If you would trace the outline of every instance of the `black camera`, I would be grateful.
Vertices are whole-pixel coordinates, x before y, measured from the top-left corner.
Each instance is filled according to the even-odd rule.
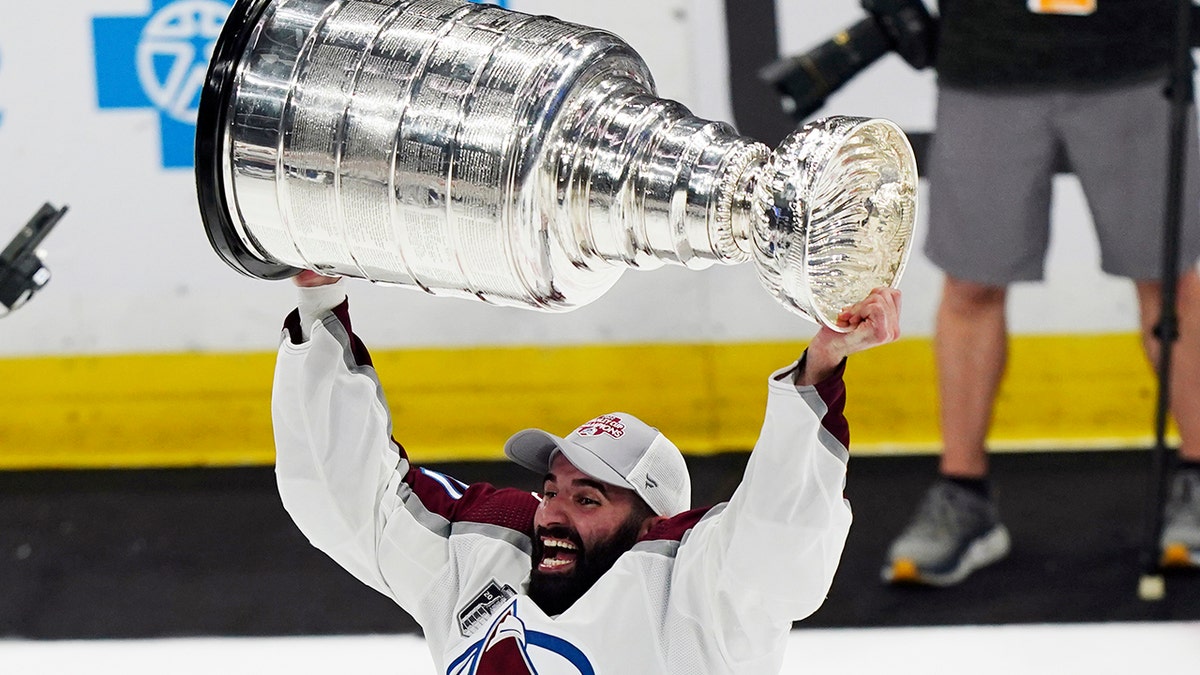
[[[49,281],[50,275],[36,248],[67,211],[67,206],[57,209],[47,203],[26,224],[0,254],[0,317],[18,308],[26,302]]]
[[[763,68],[759,74],[760,79],[772,85],[780,94],[784,111],[799,122],[818,110],[829,96],[855,75],[889,52],[895,51],[917,70],[932,66],[935,59],[937,23],[921,0],[862,0],[861,5],[870,15],[805,54],[783,58]]]

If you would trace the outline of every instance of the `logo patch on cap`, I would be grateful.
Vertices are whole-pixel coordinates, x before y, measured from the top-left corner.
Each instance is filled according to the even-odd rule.
[[[580,426],[574,433],[580,436],[594,437],[605,433],[615,439],[623,436],[625,432],[625,427],[620,418],[612,415],[601,415]]]

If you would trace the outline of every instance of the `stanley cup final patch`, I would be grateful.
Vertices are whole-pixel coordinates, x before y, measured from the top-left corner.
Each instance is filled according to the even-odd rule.
[[[480,627],[481,623],[491,615],[492,611],[517,594],[513,588],[506,584],[502,586],[494,578],[460,611],[457,618],[462,636],[467,637]]]
[[[1031,12],[1039,14],[1047,14],[1085,16],[1093,14],[1097,8],[1098,0],[1028,0],[1028,7]]]

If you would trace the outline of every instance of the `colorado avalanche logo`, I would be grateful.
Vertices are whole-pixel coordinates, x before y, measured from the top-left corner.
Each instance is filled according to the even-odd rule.
[[[620,418],[612,415],[601,415],[580,426],[575,432],[577,435],[587,437],[598,436],[602,434],[606,434],[614,438],[619,438],[624,435],[625,430],[625,426]]]
[[[471,646],[448,667],[446,675],[596,675],[590,662],[577,647],[563,639],[537,631],[527,631],[524,624],[517,615],[516,604],[514,602],[500,612],[483,639]]]

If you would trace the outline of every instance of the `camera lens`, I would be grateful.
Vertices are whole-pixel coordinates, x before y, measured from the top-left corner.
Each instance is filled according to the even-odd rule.
[[[823,105],[826,97],[863,69],[891,50],[891,44],[873,17],[868,17],[806,53],[772,63],[760,71],[760,79],[773,85],[781,96],[784,111],[796,119],[803,119]]]

